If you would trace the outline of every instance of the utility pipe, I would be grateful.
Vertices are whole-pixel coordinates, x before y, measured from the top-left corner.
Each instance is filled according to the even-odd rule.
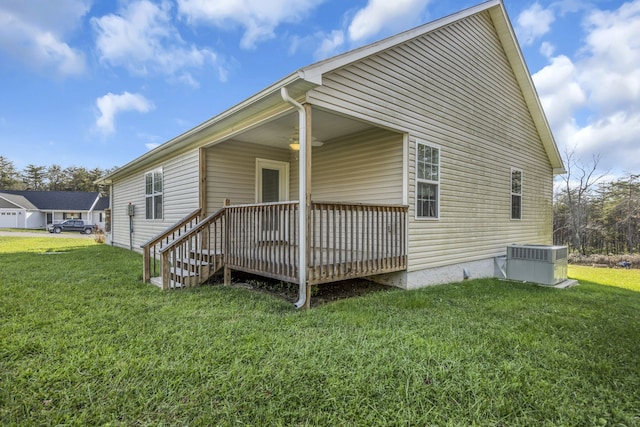
[[[306,191],[307,185],[306,162],[307,150],[306,137],[307,133],[306,112],[303,106],[290,96],[286,87],[281,87],[281,95],[283,100],[292,105],[298,111],[299,117],[299,143],[300,145],[299,156],[299,239],[298,246],[299,254],[298,258],[299,262],[298,268],[299,274],[299,298],[295,305],[296,309],[304,306],[307,299],[306,290],[307,276],[306,278],[307,268],[306,252],[307,244],[307,196]]]

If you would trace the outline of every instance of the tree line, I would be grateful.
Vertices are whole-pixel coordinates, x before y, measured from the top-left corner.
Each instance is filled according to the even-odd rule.
[[[597,254],[616,254],[640,252],[640,174],[627,173],[627,177],[606,180],[607,173],[598,172],[598,155],[587,164],[575,158],[574,153],[567,153],[565,160],[567,172],[562,179],[562,185],[556,188],[553,211],[553,232],[554,244],[567,245],[571,249],[584,255]]]
[[[23,190],[46,191],[98,191],[100,190],[94,182],[103,176],[115,170],[117,168],[107,169],[95,168],[90,170],[83,167],[71,166],[64,168],[58,165],[44,166],[29,164],[21,171],[16,168],[13,162],[3,156],[0,156],[0,190]]]
[[[565,153],[565,164],[568,172],[562,178],[562,185],[556,187],[553,210],[553,244],[565,245],[583,254],[616,254],[640,252],[640,174],[633,174],[613,180],[605,180],[606,173],[598,173],[598,156],[586,164],[576,159],[573,153]],[[63,169],[60,165],[40,166],[29,164],[22,171],[18,171],[12,162],[0,155],[0,190],[87,191],[100,191],[94,181],[107,174],[112,172],[117,168],[107,169],[94,168],[90,170],[83,167],[71,166]]]

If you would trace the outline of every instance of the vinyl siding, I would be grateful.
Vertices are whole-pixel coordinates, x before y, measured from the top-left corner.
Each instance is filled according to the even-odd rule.
[[[199,198],[198,188],[199,174],[198,149],[178,155],[162,164],[157,164],[144,170],[117,181],[113,183],[111,196],[112,216],[112,240],[115,245],[129,247],[129,217],[125,214],[127,205],[131,203],[136,206],[133,224],[133,249],[140,250],[140,245],[162,232],[194,210],[198,208]],[[163,220],[145,220],[145,173],[162,167],[163,173]]]
[[[314,200],[398,204],[402,202],[402,135],[381,129],[325,142],[323,147],[313,147],[312,180],[312,196]],[[222,206],[225,198],[229,198],[233,204],[255,203],[255,166],[257,158],[288,162],[290,167],[289,199],[298,200],[298,153],[287,149],[277,148],[237,141],[227,141],[207,149],[207,183],[208,187],[207,208],[208,212],[213,212]]]
[[[410,205],[409,250],[409,271],[487,258],[505,253],[505,245],[513,243],[551,243],[552,169],[509,63],[487,12],[463,20],[324,76],[323,85],[308,93],[308,100],[318,106],[354,116],[390,128],[404,130],[410,135],[408,193]],[[415,166],[416,140],[439,146],[441,159],[440,188],[440,220],[415,220]],[[512,166],[523,171],[523,220],[510,220],[510,174]]]
[[[207,163],[207,210],[210,214],[223,206],[224,199],[229,198],[232,204],[247,204],[256,202],[256,158],[286,162],[291,162],[292,155],[289,149],[277,148],[237,141],[226,141],[206,149]],[[297,193],[290,192],[290,198],[297,198]],[[293,175],[290,169],[290,177]]]
[[[388,204],[400,204],[402,200],[402,134],[379,129],[327,142],[321,147],[313,148],[312,169],[312,199],[316,201],[331,201]]]

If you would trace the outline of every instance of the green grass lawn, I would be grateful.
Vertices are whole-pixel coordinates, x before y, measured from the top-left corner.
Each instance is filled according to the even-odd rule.
[[[206,286],[190,290],[163,292],[141,281],[142,257],[125,250],[97,244],[91,239],[67,239],[0,237],[0,425],[276,425],[432,425],[543,426],[640,425],[640,291],[612,286],[609,280],[578,268],[569,271],[585,283],[565,290],[492,280],[478,280],[412,291],[390,290],[320,306],[309,311],[296,311],[290,304],[267,294],[221,286]]]
[[[568,275],[572,278],[576,279],[582,282],[589,282],[604,285],[618,287],[640,292],[640,269],[626,269],[618,268],[614,269],[608,268],[598,268],[576,265],[570,265]]]
[[[34,229],[14,228],[0,228],[0,231],[7,232],[26,232],[33,233],[31,232],[42,233],[47,233],[49,232],[45,229]]]

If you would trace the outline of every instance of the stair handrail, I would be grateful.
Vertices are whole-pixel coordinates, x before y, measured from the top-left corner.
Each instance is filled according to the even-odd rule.
[[[191,221],[199,216],[201,212],[201,208],[198,208],[177,222],[170,226],[164,231],[151,239],[145,243],[143,243],[140,247],[144,248],[146,246],[152,246],[156,244],[170,235],[177,229],[182,227]]]
[[[226,207],[222,207],[202,220],[194,227],[189,230],[180,236],[176,239],[168,243],[168,244],[159,250],[160,255],[188,238],[193,234],[197,233],[198,231],[217,219],[225,213]]]
[[[169,237],[182,227],[186,227],[186,225],[197,218],[202,212],[201,208],[198,208],[168,228],[145,243],[141,245],[143,252],[143,281],[148,282],[151,277],[151,264],[152,260],[151,253],[151,248],[157,245]],[[154,253],[154,260],[155,258],[155,251]]]
[[[223,207],[200,221],[197,225],[188,230],[159,250],[160,260],[160,267],[162,278],[162,289],[165,290],[169,288],[171,279],[170,266],[170,251],[182,244],[187,242],[191,237],[201,232],[208,226],[224,216],[225,212],[225,207]]]

